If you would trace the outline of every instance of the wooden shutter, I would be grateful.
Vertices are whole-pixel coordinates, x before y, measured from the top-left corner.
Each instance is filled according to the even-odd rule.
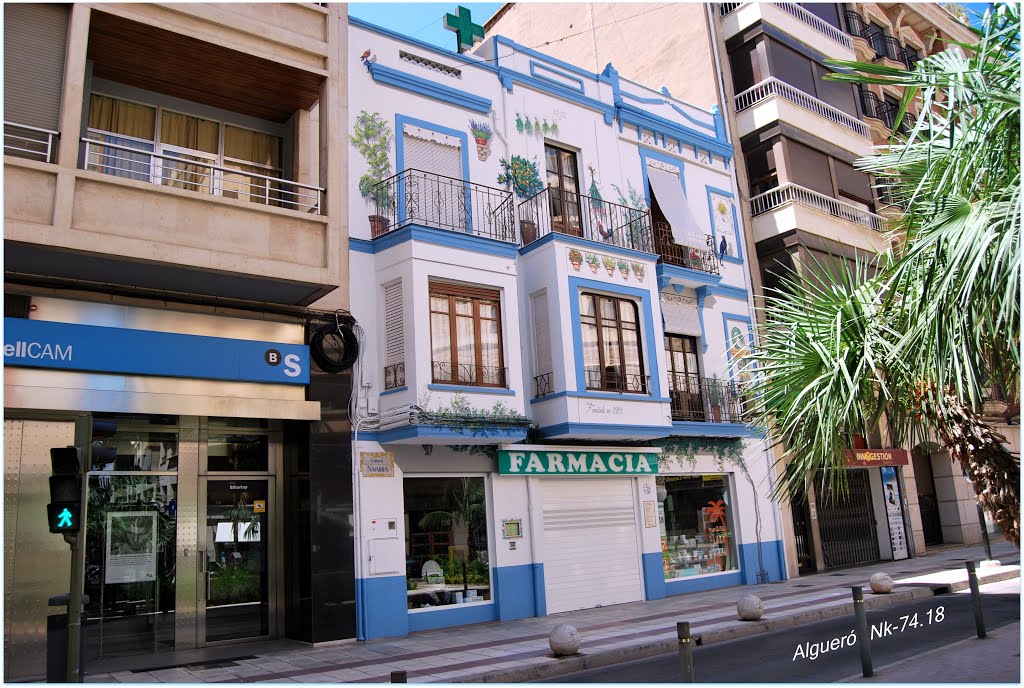
[[[4,3],[4,121],[57,131],[59,127],[61,100],[64,77],[64,66],[70,6],[63,4],[20,4]],[[69,132],[74,137],[78,132]]]
[[[536,375],[542,375],[553,372],[550,330],[550,324],[546,294],[546,290],[531,297],[533,317],[534,343],[536,358]]]
[[[404,362],[404,325],[402,280],[384,286],[385,359],[384,363],[385,367]]]

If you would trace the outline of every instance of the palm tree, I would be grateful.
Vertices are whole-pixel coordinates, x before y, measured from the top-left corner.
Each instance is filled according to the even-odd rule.
[[[422,530],[437,531],[451,531],[454,551],[468,554],[470,531],[474,517],[484,512],[484,487],[483,480],[463,477],[456,487],[448,489],[445,494],[445,503],[446,509],[427,513],[420,520],[418,525]],[[468,594],[467,560],[463,555],[460,559],[464,589],[464,594]]]
[[[895,444],[937,436],[972,481],[979,499],[1009,539],[1019,546],[1019,461],[1002,446],[1005,439],[983,422],[979,412],[989,380],[1016,381],[1020,374],[1020,92],[1020,7],[1008,4],[988,9],[976,44],[961,46],[968,54],[949,49],[919,61],[912,72],[856,62],[832,62],[852,72],[831,76],[834,81],[895,85],[905,92],[897,118],[902,119],[909,104],[919,97],[922,114],[906,138],[895,136],[885,152],[860,160],[857,166],[879,178],[903,213],[890,227],[892,250],[869,262],[817,270],[815,278],[787,276],[778,290],[766,296],[767,321],[760,333],[761,350],[751,358],[761,374],[754,387],[760,398],[759,419],[785,447],[788,466],[778,491],[797,496],[812,473],[824,469],[829,490],[844,491],[843,451],[850,446],[850,436],[885,424]]]

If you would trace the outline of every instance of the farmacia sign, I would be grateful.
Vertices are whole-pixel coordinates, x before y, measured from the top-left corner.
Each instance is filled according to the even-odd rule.
[[[660,448],[586,448],[522,446],[514,449],[500,449],[498,458],[499,474],[507,475],[657,475]]]

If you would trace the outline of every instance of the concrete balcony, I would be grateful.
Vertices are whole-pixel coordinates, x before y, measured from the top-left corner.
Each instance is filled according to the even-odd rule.
[[[868,155],[871,151],[872,132],[869,125],[854,116],[840,110],[778,79],[771,77],[736,95],[734,99],[740,136],[744,136],[776,121],[783,121],[822,139],[836,144],[857,155]]]
[[[810,47],[830,57],[843,60],[854,60],[853,43],[851,37],[837,27],[833,26],[794,3],[781,2],[779,3],[728,3],[721,5],[719,10],[723,34],[726,40],[738,34],[742,31],[761,22],[777,28]]]
[[[830,197],[792,183],[788,183],[751,198],[751,207],[754,241],[759,242],[799,228],[824,238],[876,253],[885,249],[887,243],[884,235],[885,218],[848,203]]]

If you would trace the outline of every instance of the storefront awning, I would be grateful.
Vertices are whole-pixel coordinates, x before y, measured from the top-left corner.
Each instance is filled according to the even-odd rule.
[[[647,169],[648,179],[661,211],[670,224],[674,242],[681,245],[702,245],[704,241],[699,241],[700,237],[706,233],[698,224],[694,216],[689,209],[687,198],[680,182],[679,176],[648,165]]]

